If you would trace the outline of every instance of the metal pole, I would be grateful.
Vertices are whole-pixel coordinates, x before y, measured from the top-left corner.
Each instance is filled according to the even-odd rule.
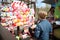
[[[19,37],[19,33],[20,31],[19,26],[17,26],[17,34]]]

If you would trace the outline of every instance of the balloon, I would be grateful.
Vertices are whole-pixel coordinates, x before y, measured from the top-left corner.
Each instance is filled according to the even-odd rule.
[[[26,22],[23,22],[23,24],[26,24]]]
[[[16,23],[11,24],[14,26],[16,26]]]
[[[27,15],[23,15],[23,19],[26,19]]]
[[[24,14],[21,10],[20,13],[22,16]]]
[[[17,26],[22,26],[24,24],[21,22],[16,23]]]
[[[17,27],[18,26],[22,25],[20,23],[16,23]]]
[[[22,16],[20,15],[17,16],[18,19],[22,19]]]
[[[23,22],[26,22],[26,19],[24,19]]]
[[[17,23],[17,19],[15,19],[14,18],[13,23]]]
[[[6,8],[6,11],[9,11],[9,8]]]
[[[17,23],[20,22],[20,19],[17,19]]]
[[[7,26],[7,24],[5,23],[1,23],[2,26]]]
[[[4,12],[2,16],[6,16],[6,12],[5,14]]]
[[[27,17],[26,20],[27,21],[30,19]]]

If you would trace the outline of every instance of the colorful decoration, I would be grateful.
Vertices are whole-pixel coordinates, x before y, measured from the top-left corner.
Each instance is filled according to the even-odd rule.
[[[26,25],[30,26],[30,25],[34,24],[34,9],[27,8],[29,7],[23,2],[19,1],[15,1],[10,5],[12,6],[3,8],[5,12],[6,11],[9,13],[6,13],[8,17],[9,15],[11,19],[11,16],[17,16],[14,18],[12,18],[13,24],[11,25],[16,26],[22,26]]]
[[[17,26],[28,25],[28,24],[31,25],[34,23],[32,22],[34,19],[34,10],[27,7],[27,6],[24,2],[18,1],[16,1],[11,4],[11,5],[13,9],[14,14],[18,17],[16,18],[20,20],[16,22]]]

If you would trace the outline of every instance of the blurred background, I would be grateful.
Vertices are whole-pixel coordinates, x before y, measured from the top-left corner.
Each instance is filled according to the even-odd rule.
[[[0,0],[0,15],[2,19],[4,17],[7,15],[5,13],[7,13],[5,10],[7,9],[4,9],[4,6],[6,8],[6,7],[9,7],[13,1],[20,1],[26,3],[28,5],[28,8],[33,8],[35,12],[34,16],[35,16],[35,20],[38,20],[38,13],[39,13],[39,11],[46,11],[48,13],[47,20],[49,20],[49,22],[51,22],[53,28],[53,34],[52,35],[50,35],[50,38],[51,40],[60,40],[60,0]],[[16,27],[15,30],[16,30]],[[12,9],[11,9],[12,10]],[[2,10],[2,11],[1,11]],[[4,13],[4,14],[3,13]],[[2,20],[1,21],[2,21]]]

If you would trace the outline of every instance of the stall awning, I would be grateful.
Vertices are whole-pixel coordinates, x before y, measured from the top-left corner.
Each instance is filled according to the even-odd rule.
[[[56,2],[58,2],[58,0],[45,0],[41,2],[48,4],[51,4],[52,7],[55,7],[56,6]]]
[[[43,3],[52,4],[56,3],[58,1],[56,0],[44,0]]]

